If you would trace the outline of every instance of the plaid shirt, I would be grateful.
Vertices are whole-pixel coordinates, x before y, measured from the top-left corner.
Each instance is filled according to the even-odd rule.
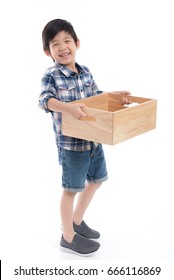
[[[39,106],[47,112],[51,113],[53,121],[53,126],[55,134],[57,146],[69,150],[80,151],[89,150],[91,147],[90,142],[82,139],[79,139],[62,135],[62,113],[58,112],[53,112],[48,109],[47,105],[49,98],[55,98],[62,102],[70,102],[102,93],[98,89],[98,88],[88,68],[84,66],[81,66],[76,63],[77,68],[79,73],[72,72],[68,67],[56,63],[53,67],[48,68],[44,75],[42,79],[42,87],[40,96],[39,101]]]

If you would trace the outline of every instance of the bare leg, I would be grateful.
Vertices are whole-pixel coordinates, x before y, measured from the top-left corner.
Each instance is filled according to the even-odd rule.
[[[87,183],[84,191],[81,193],[79,195],[76,206],[74,211],[73,218],[74,223],[78,225],[82,222],[83,218],[84,215],[86,210],[90,203],[97,189],[100,187],[101,183]]]
[[[71,242],[73,238],[75,233],[73,227],[73,210],[74,200],[76,193],[63,190],[62,196],[60,204],[60,213],[62,222],[63,230],[63,235],[66,241]]]

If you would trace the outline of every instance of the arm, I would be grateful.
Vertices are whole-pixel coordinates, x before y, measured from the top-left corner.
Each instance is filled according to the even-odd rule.
[[[47,74],[42,78],[42,90],[39,99],[39,106],[48,113],[49,112],[61,112],[61,113],[65,112],[71,114],[73,117],[78,118],[84,117],[88,116],[81,110],[86,107],[85,105],[80,103],[72,104],[62,102],[57,99],[57,90],[58,90],[54,79],[51,75]]]
[[[81,110],[86,107],[86,105],[81,103],[79,103],[71,104],[62,102],[54,98],[50,98],[48,101],[47,106],[50,111],[65,113],[69,113],[70,114],[74,117],[78,119],[88,116]]]

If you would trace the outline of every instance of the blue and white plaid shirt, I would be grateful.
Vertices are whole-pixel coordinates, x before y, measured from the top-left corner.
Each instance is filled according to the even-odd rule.
[[[47,106],[48,100],[51,98],[55,98],[62,102],[69,102],[89,97],[100,93],[91,73],[87,67],[76,64],[78,70],[78,74],[72,71],[67,67],[56,63],[54,66],[47,69],[42,79],[42,87],[39,102],[40,107],[47,112],[51,112],[52,117],[53,121],[53,126],[55,134],[57,146],[68,150],[81,151],[89,150],[91,147],[90,142],[82,139],[79,139],[62,135],[62,113],[50,111]]]

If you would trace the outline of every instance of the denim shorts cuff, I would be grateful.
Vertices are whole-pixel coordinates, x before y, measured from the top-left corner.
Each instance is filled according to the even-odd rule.
[[[93,183],[91,182],[96,183],[101,183],[106,181],[107,179],[108,181],[108,175],[106,175],[100,178],[93,178],[89,179],[88,177],[87,181],[90,183]]]
[[[69,187],[62,185],[62,188],[66,191],[72,192],[77,193],[75,192],[80,192],[84,191],[85,187]]]

